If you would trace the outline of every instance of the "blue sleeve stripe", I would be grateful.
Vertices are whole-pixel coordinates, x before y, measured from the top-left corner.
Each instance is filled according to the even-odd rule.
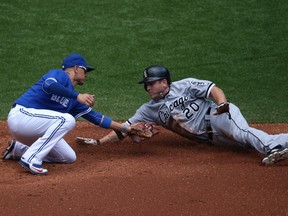
[[[86,114],[90,112],[92,109],[90,106],[88,109],[82,112],[77,114],[75,117],[75,119],[77,119]]]

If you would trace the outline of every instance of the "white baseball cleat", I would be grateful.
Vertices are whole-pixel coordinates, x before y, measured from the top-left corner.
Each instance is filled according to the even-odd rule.
[[[273,149],[267,156],[263,158],[262,163],[265,165],[271,165],[276,163],[280,161],[286,159],[284,158],[288,157],[288,148],[283,148],[285,149],[278,148],[280,149]]]
[[[48,170],[43,168],[42,165],[37,164],[29,163],[23,160],[25,159],[21,158],[19,162],[20,165],[24,168],[31,172],[33,174],[39,175],[43,175],[48,173]]]

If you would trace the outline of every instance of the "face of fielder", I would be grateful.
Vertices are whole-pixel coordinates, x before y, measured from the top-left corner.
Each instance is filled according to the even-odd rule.
[[[167,80],[165,79],[161,80],[160,80],[152,82],[146,83],[146,89],[148,93],[151,98],[151,99],[156,100],[162,99],[165,94],[166,94],[169,89],[168,88]]]
[[[81,66],[75,66],[74,68],[75,74],[75,78],[74,78],[78,86],[79,85],[83,85],[87,76],[87,69],[85,67]]]

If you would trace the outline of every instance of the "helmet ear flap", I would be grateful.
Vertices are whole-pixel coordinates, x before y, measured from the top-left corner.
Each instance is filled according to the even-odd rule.
[[[148,84],[144,83],[144,88],[146,92],[147,90],[147,85]]]

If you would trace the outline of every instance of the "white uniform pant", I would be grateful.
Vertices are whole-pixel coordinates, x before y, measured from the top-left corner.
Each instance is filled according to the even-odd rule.
[[[74,151],[63,138],[67,133],[73,129],[76,123],[75,118],[71,115],[67,113],[62,113],[54,111],[41,109],[26,108],[17,104],[16,106],[10,110],[7,121],[12,135],[13,135],[16,140],[15,147],[13,151],[13,157],[18,158],[22,157],[23,160],[31,163],[42,164],[43,161],[50,162],[57,162],[70,163],[76,161],[76,155]]]
[[[220,115],[216,115],[210,114],[210,121],[213,132],[213,142],[217,143],[238,144],[244,146],[251,145],[261,153],[266,154],[272,149],[278,145],[280,145],[284,148],[288,147],[288,134],[278,134],[272,135],[260,130],[250,127],[238,108],[233,104],[231,102],[229,106],[231,118],[229,118],[229,114],[225,113]],[[213,106],[211,113],[212,113],[216,110]]]

